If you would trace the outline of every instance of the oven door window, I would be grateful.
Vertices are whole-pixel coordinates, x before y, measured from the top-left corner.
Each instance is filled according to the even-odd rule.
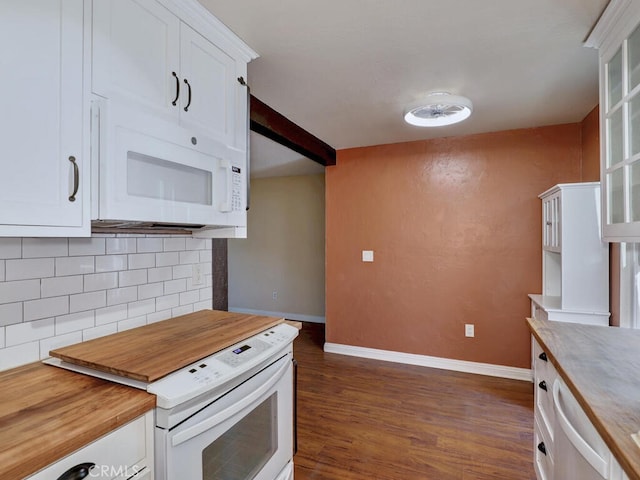
[[[256,475],[274,455],[278,447],[277,427],[278,423],[277,404],[277,392],[275,392],[232,427],[214,441],[202,451],[202,461],[203,479],[248,480],[253,479]]]

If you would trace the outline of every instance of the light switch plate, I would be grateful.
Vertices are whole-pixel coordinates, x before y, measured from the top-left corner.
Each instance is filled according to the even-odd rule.
[[[374,260],[374,252],[370,250],[363,250],[362,253],[362,261],[365,262],[373,262]]]

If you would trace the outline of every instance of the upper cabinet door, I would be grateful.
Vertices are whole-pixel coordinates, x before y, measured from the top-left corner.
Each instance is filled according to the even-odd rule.
[[[0,63],[1,67],[0,88],[3,94],[0,100],[0,144],[2,148],[0,184],[0,235],[29,235],[46,236],[53,235],[86,236],[90,234],[88,209],[89,191],[88,145],[83,144],[83,0],[22,0],[18,2],[0,2]]]
[[[607,8],[587,41],[587,45],[599,48],[600,56],[601,181],[603,238],[608,241],[640,241],[640,27],[640,2],[612,1]]]
[[[180,112],[181,122],[186,128],[193,128],[214,139],[233,146],[235,133],[237,104],[236,97],[239,86],[236,77],[236,61],[184,23],[181,26],[181,64],[182,88],[187,91],[181,94]]]
[[[180,98],[186,94],[186,89],[179,76],[179,40],[180,20],[176,16],[154,0],[101,0],[93,2],[93,50],[92,55],[93,67],[92,90],[98,95],[120,102],[132,108],[137,107],[156,115],[177,118]]]

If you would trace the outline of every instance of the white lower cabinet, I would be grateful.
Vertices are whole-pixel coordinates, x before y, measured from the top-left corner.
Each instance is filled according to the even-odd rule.
[[[143,415],[43,469],[28,478],[28,480],[63,480],[79,478],[95,478],[115,480],[153,480],[154,447],[153,442],[154,423],[153,410]],[[87,473],[82,476],[82,469]]]
[[[629,480],[603,440],[549,360],[547,354],[532,336],[532,363],[534,378],[534,468],[538,480]]]

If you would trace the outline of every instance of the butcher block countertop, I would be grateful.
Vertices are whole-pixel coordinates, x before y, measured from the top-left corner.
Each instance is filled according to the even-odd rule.
[[[596,326],[531,319],[527,319],[530,330],[578,401],[609,448],[631,480],[640,480],[640,448],[630,436],[640,430],[640,330]]]
[[[155,396],[140,390],[68,371],[37,362],[0,373],[0,479],[19,479],[30,475],[141,415],[155,407]]]
[[[284,321],[280,318],[211,310],[203,310],[196,312],[140,327],[51,351],[50,355],[67,362],[126,377],[148,383],[159,379],[178,369],[188,365],[251,336],[255,335]]]

